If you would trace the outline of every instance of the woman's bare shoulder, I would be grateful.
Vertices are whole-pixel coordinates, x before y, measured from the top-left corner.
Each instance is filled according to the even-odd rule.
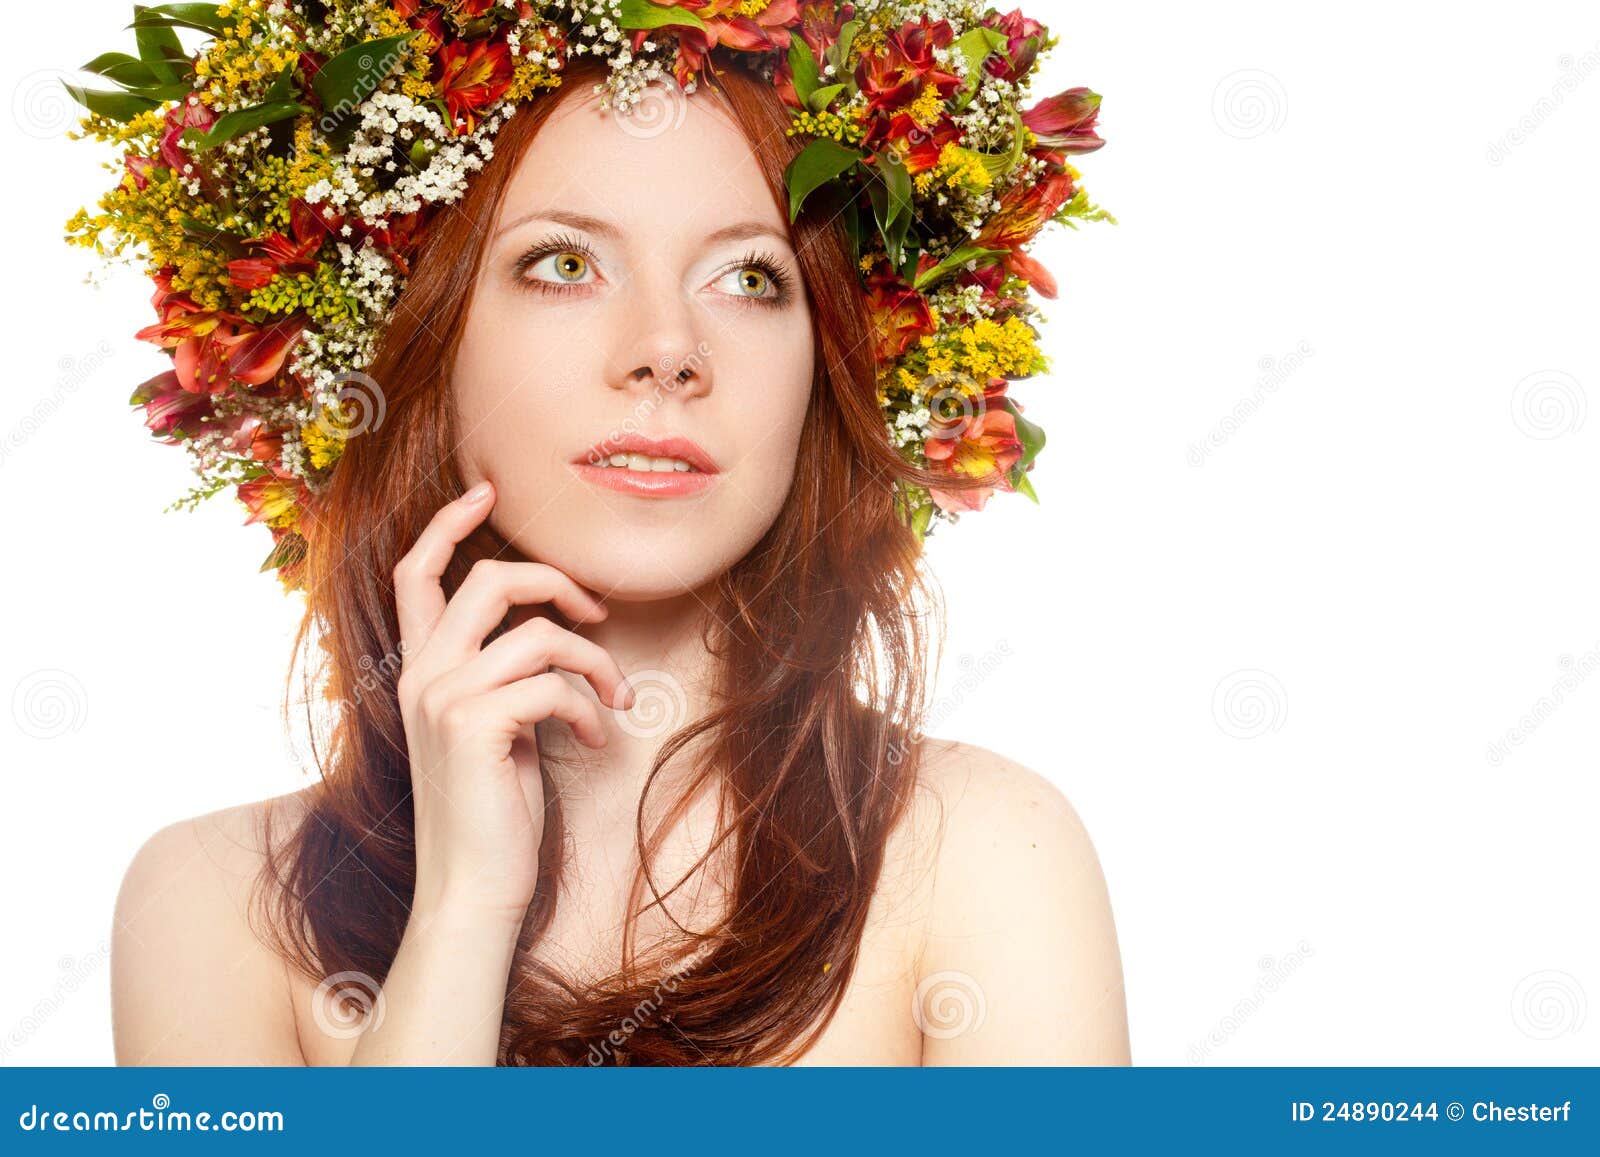
[[[1127,1063],[1127,1036],[1120,957],[1107,887],[1097,853],[1078,811],[1049,777],[1008,757],[976,745],[928,737],[918,771],[920,821],[910,826],[930,835],[917,841],[932,878],[926,888],[924,933],[917,966],[919,1008],[924,1015],[924,1064]]]
[[[123,1065],[304,1064],[296,1033],[288,969],[262,933],[257,889],[269,837],[275,846],[305,817],[312,788],[214,811],[165,825],[145,840],[126,869],[116,901],[112,939],[112,993],[116,1060]]]

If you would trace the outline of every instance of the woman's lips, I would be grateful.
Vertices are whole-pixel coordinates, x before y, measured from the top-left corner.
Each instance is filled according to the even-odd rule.
[[[596,485],[637,496],[666,498],[693,495],[704,491],[716,481],[720,474],[695,471],[641,471],[625,467],[595,466],[583,461],[570,464],[575,473],[581,478]]]

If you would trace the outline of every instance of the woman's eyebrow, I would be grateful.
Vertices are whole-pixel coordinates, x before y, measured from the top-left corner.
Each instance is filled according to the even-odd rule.
[[[496,234],[496,238],[532,220],[546,220],[584,230],[603,237],[614,238],[620,235],[618,227],[609,221],[586,214],[562,209],[539,209],[518,216],[501,227]],[[748,220],[723,226],[706,235],[703,239],[708,244],[744,240],[759,236],[770,236],[789,244],[790,239],[786,232],[758,221]]]

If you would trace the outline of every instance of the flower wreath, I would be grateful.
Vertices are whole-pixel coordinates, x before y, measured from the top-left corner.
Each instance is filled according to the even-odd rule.
[[[373,383],[363,376],[433,210],[458,198],[517,105],[561,84],[564,61],[588,53],[610,64],[600,103],[627,115],[662,85],[715,85],[718,59],[743,63],[774,84],[793,113],[788,133],[809,139],[785,172],[791,222],[824,185],[839,191],[876,334],[879,396],[890,441],[911,463],[933,472],[998,478],[995,486],[955,492],[900,483],[896,504],[918,535],[983,505],[996,487],[1037,498],[1026,476],[1045,438],[1006,394],[1008,381],[1049,369],[1035,342],[1029,289],[1054,299],[1054,278],[1024,250],[1047,223],[1113,218],[1089,201],[1067,156],[1097,149],[1098,94],[1077,87],[1022,108],[1038,56],[1057,42],[1038,21],[964,0],[231,0],[134,7],[137,54],[105,53],[83,66],[116,89],[67,88],[88,110],[81,133],[120,148],[119,183],[67,223],[69,240],[142,265],[154,280],[157,321],[136,334],[169,350],[173,367],[137,387],[130,400],[158,440],[188,446],[202,483],[168,509],[188,506],[229,486],[275,541],[264,565],[290,590],[303,588],[301,518],[326,488],[346,441],[369,426]],[[207,34],[197,54],[182,47],[177,29]]]

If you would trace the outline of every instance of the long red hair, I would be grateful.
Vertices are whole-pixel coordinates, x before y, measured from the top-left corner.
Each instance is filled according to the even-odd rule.
[[[642,863],[632,889],[621,961],[604,981],[580,983],[526,957],[552,920],[566,850],[559,802],[546,774],[547,817],[538,889],[526,921],[504,1008],[500,1064],[779,1064],[800,1056],[828,1026],[849,981],[891,833],[910,802],[917,776],[915,725],[922,717],[939,595],[922,573],[920,544],[891,499],[896,477],[928,482],[889,445],[876,395],[874,343],[865,298],[837,209],[820,193],[791,230],[814,316],[817,370],[799,452],[805,463],[769,533],[718,581],[706,640],[717,666],[712,712],[671,735],[656,753],[644,797],[673,755],[694,742],[694,779],[650,831],[642,798],[635,828]],[[322,773],[308,816],[279,842],[270,838],[261,894],[278,951],[312,978],[359,971],[381,985],[405,931],[416,872],[410,772],[395,685],[400,665],[392,570],[438,508],[464,490],[451,450],[458,442],[447,383],[487,233],[513,170],[561,93],[524,105],[497,134],[494,158],[472,178],[462,200],[429,222],[410,277],[368,372],[384,389],[385,421],[351,441],[313,515],[306,564],[308,603],[294,655],[315,635],[324,657],[305,676],[339,707],[317,757]],[[723,916],[640,955],[633,934],[637,917],[706,865],[706,857],[674,885],[657,880],[651,864],[667,832],[703,786],[721,793],[716,849],[734,866]],[[802,143],[784,133],[791,116],[770,83],[736,68],[720,73],[716,86],[746,134],[779,206],[787,203],[781,174]],[[451,596],[476,558],[518,555],[486,526],[460,547],[443,585]],[[562,93],[601,79],[603,66],[579,59],[569,64]],[[606,1043],[620,1024],[631,1026],[622,1045]]]

